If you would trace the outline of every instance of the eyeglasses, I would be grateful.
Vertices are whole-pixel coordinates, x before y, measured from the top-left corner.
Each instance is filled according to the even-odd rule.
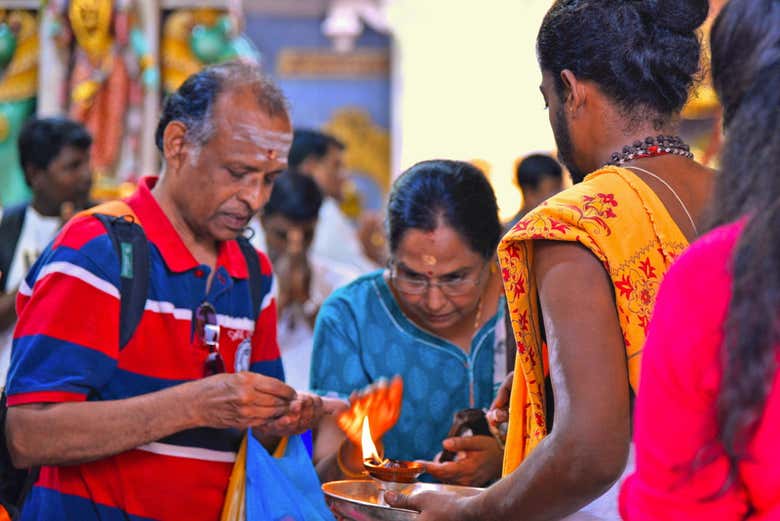
[[[457,297],[467,294],[480,284],[484,270],[487,265],[487,261],[479,270],[476,277],[467,277],[459,275],[446,275],[444,280],[434,281],[427,277],[420,275],[411,276],[399,275],[397,268],[391,260],[388,264],[390,271],[390,277],[394,286],[399,292],[414,295],[421,295],[426,293],[433,287],[437,287],[445,296],[452,297]]]
[[[216,310],[209,302],[204,302],[196,309],[195,316],[195,333],[200,342],[210,351],[205,362],[204,372],[205,376],[209,376],[225,372],[225,365],[219,349],[220,328],[218,324]]]

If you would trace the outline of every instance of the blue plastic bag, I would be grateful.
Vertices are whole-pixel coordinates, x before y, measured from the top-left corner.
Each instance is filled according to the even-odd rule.
[[[334,517],[326,505],[319,480],[308,452],[300,435],[289,437],[284,455],[280,458],[275,458],[250,434],[248,440],[246,460],[246,521],[334,521]]]

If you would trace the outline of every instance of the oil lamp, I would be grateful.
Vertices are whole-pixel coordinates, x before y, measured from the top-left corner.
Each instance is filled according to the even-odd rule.
[[[362,433],[362,454],[364,467],[371,477],[379,482],[381,490],[402,490],[407,484],[415,483],[417,479],[424,471],[424,467],[422,463],[387,459],[380,456],[372,439],[369,420],[367,416],[363,420]]]

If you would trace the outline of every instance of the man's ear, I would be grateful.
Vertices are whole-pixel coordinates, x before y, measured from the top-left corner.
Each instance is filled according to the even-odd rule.
[[[300,163],[298,167],[298,171],[305,174],[311,177],[316,168],[318,164],[318,160],[312,154]]]
[[[163,134],[163,153],[166,165],[173,170],[178,170],[183,163],[187,158],[187,142],[186,138],[187,128],[182,122],[174,120],[168,123]]]
[[[565,111],[569,113],[571,116],[575,116],[578,111],[585,105],[587,98],[587,90],[584,85],[575,75],[570,69],[563,69],[560,74],[564,89],[564,100],[563,100]]]
[[[23,165],[24,178],[27,183],[33,192],[37,191],[40,188],[41,184],[46,182],[46,173],[45,169],[40,168],[32,164]]]

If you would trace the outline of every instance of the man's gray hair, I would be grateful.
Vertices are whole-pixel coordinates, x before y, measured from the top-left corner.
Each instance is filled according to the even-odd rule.
[[[246,88],[251,89],[259,106],[272,117],[281,116],[289,118],[289,105],[281,90],[262,73],[258,65],[240,61],[234,61],[208,67],[189,77],[179,88],[166,99],[156,132],[156,146],[163,153],[163,135],[168,124],[173,121],[179,121],[187,127],[186,137],[190,143],[199,146],[207,142],[213,135],[215,128],[213,117],[213,106],[219,94],[225,91]]]

